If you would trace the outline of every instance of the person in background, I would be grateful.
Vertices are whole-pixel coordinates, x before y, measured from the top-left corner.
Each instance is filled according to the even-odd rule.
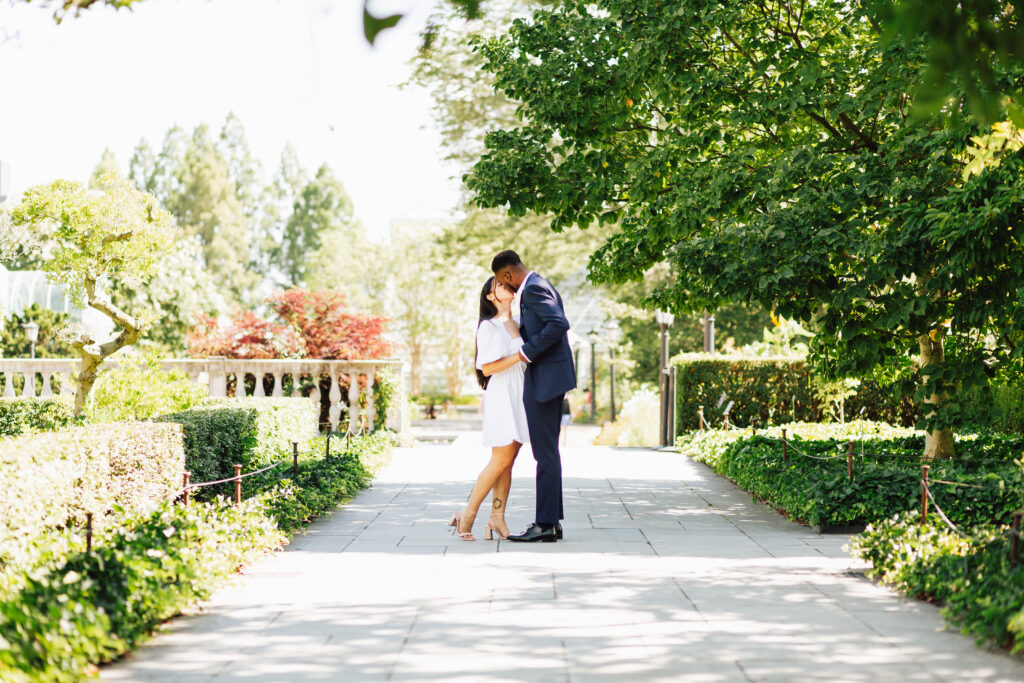
[[[566,437],[569,425],[571,424],[572,418],[571,404],[568,395],[563,398],[562,405],[562,411],[560,425],[560,438],[559,436],[560,445],[564,446],[566,441]]]

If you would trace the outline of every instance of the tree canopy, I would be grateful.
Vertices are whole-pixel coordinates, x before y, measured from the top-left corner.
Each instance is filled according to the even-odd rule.
[[[129,311],[110,294],[115,281],[136,286],[154,273],[159,255],[171,247],[173,224],[170,216],[158,206],[153,197],[137,190],[119,174],[109,174],[96,178],[96,191],[88,192],[80,184],[62,180],[46,185],[29,188],[10,216],[14,226],[31,226],[35,233],[44,236],[43,242],[51,252],[39,267],[54,281],[64,285],[69,296],[80,305],[88,305],[109,317],[119,329],[111,340],[101,341],[94,338],[93,332],[77,324],[65,329],[60,336],[82,357],[75,397],[75,414],[80,415],[99,368],[105,359],[120,349],[136,342],[151,319],[151,311]]]
[[[777,314],[818,325],[812,358],[830,376],[881,373],[913,379],[918,399],[929,402],[930,453],[949,453],[953,445],[943,427],[956,423],[961,407],[948,396],[959,386],[982,383],[1000,362],[1020,358],[1022,261],[1014,229],[1024,201],[1019,151],[1002,151],[999,165],[963,180],[973,124],[962,130],[944,126],[943,119],[910,116],[925,68],[926,40],[888,39],[862,6],[837,0],[812,5],[783,2],[720,3],[709,0],[603,0],[597,3],[568,2],[514,23],[505,36],[478,43],[499,88],[520,102],[524,126],[489,133],[486,152],[465,180],[481,206],[506,206],[514,216],[530,211],[552,213],[554,228],[618,222],[622,227],[590,259],[592,277],[607,284],[635,280],[662,260],[672,264],[673,280],[650,295],[648,303],[684,313],[712,309],[730,302],[755,302]],[[957,114],[969,125],[971,118],[964,108]]]

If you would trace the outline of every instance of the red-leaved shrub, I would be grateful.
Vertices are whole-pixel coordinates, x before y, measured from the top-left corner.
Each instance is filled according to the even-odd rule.
[[[386,318],[378,316],[367,316],[345,310],[345,296],[340,292],[332,290],[315,291],[293,288],[275,294],[267,300],[280,322],[263,319],[251,311],[235,310],[226,329],[219,327],[215,318],[201,314],[188,334],[188,350],[193,357],[223,356],[230,358],[262,359],[273,358],[304,358],[357,360],[383,358],[392,352],[391,345],[381,337]]]

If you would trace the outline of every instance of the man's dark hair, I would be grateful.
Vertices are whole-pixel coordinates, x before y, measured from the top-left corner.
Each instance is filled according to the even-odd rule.
[[[505,250],[498,253],[492,260],[491,266],[492,272],[497,272],[505,267],[512,266],[522,265],[522,262],[517,253],[511,250]]]

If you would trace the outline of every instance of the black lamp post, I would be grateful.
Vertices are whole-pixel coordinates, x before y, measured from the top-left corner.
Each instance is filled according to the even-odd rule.
[[[656,313],[656,320],[659,326],[660,342],[660,356],[659,379],[661,412],[660,417],[660,444],[663,448],[669,444],[669,423],[670,411],[674,408],[670,405],[669,396],[669,371],[668,367],[669,349],[668,329],[674,324],[674,315],[670,312],[659,310]]]
[[[616,418],[615,387],[615,347],[622,338],[622,331],[617,322],[613,319],[606,328],[606,337],[609,343],[610,369],[610,419],[614,422]]]
[[[591,346],[590,368],[591,372],[590,399],[591,418],[596,424],[596,346],[599,336],[597,332],[592,329],[587,336]]]
[[[35,346],[38,339],[39,329],[40,329],[39,325],[30,320],[30,321],[23,325],[27,338],[30,343],[30,358],[35,359]]]

